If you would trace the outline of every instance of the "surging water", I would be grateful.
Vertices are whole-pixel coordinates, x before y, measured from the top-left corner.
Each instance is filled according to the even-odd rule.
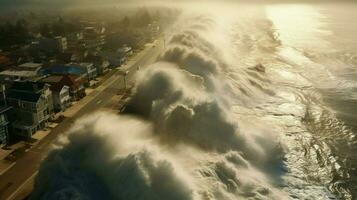
[[[311,92],[303,95],[310,99],[306,104],[308,108],[304,121],[307,129],[311,134],[313,140],[304,148],[317,152],[319,156],[319,165],[329,168],[329,177],[324,183],[342,199],[357,199],[357,157],[355,153],[357,149],[356,141],[357,107],[356,96],[357,82],[356,69],[357,43],[356,4],[332,4],[330,5],[277,5],[267,7],[268,18],[272,20],[283,43],[279,54],[283,56],[283,60],[293,66],[298,73],[306,78],[312,85]]]
[[[128,116],[119,117],[109,113],[100,113],[82,120],[58,142],[56,147],[43,162],[32,199],[194,199],[211,200],[246,199],[331,199],[335,198],[354,199],[353,165],[350,152],[354,144],[353,133],[330,108],[322,87],[334,80],[333,72],[325,64],[314,60],[323,54],[315,49],[331,47],[327,39],[318,43],[317,39],[331,36],[331,31],[317,31],[325,27],[323,15],[312,7],[300,6],[242,7],[235,5],[229,8],[216,7],[211,11],[194,10],[194,14],[184,14],[173,30],[167,47],[156,63],[138,74],[133,96],[126,110]],[[283,16],[301,12],[301,8],[307,15],[300,22],[301,26],[290,26],[296,19]],[[304,30],[295,29],[308,23]],[[235,9],[242,11],[237,14]]]

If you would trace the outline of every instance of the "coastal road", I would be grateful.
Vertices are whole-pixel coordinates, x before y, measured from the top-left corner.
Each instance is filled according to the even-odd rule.
[[[114,106],[111,104],[118,103],[111,100],[118,94],[119,90],[124,88],[124,84],[123,77],[120,72],[116,72],[99,86],[90,94],[94,97],[84,106],[73,115],[73,117],[67,118],[56,127],[44,138],[37,144],[31,148],[20,158],[16,162],[12,167],[0,176],[0,200],[9,200],[18,199],[18,196],[24,186],[35,177],[39,168],[41,161],[47,154],[51,148],[51,144],[55,141],[57,137],[68,130],[77,119],[104,108],[109,108]],[[128,71],[127,80],[129,82],[133,82],[134,75],[141,66],[145,66],[153,63],[162,51],[164,47],[162,40],[157,40],[155,45],[146,47],[143,53],[133,57],[131,62],[123,70]]]

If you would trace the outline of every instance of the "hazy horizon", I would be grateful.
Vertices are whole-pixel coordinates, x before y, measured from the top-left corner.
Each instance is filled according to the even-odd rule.
[[[9,120],[9,126],[17,127],[1,138],[14,137],[15,145],[26,143],[20,151],[11,146],[0,150],[15,149],[4,164],[7,168],[0,174],[0,198],[26,194],[30,200],[86,199],[121,200],[220,200],[253,199],[259,200],[312,199],[320,200],[331,199],[352,200],[357,198],[357,14],[355,1],[313,0],[225,0],[165,0],[73,0],[0,0],[0,8],[4,9],[0,24],[0,78],[3,78],[5,104],[13,107],[17,117]],[[35,73],[23,70],[37,67]]]

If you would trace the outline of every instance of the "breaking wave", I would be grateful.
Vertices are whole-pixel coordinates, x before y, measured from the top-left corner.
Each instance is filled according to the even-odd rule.
[[[31,199],[182,199],[234,199],[241,197],[259,199],[280,199],[285,195],[273,186],[276,175],[270,172],[282,163],[283,149],[271,133],[259,130],[252,134],[248,134],[240,128],[239,121],[231,110],[235,99],[238,95],[232,85],[226,81],[225,74],[229,73],[229,64],[225,60],[218,47],[204,35],[208,32],[214,33],[214,19],[202,16],[191,19],[192,23],[171,38],[168,47],[155,64],[142,71],[138,76],[132,97],[126,109],[126,114],[134,117],[118,117],[108,113],[100,113],[82,120],[66,135],[58,143],[56,147],[43,162],[36,183],[36,189]]]
[[[188,200],[283,199],[303,198],[308,199],[319,199],[333,198],[325,186],[329,184],[328,168],[336,163],[331,161],[332,155],[324,155],[317,159],[328,160],[329,166],[323,166],[307,160],[312,157],[304,157],[303,152],[310,154],[311,149],[306,150],[301,143],[310,142],[313,120],[307,117],[311,114],[311,104],[317,97],[302,90],[311,88],[311,83],[305,77],[286,69],[292,66],[292,61],[288,60],[281,48],[282,44],[274,30],[272,22],[263,17],[253,20],[249,18],[249,24],[243,20],[228,27],[221,24],[217,16],[202,15],[197,17],[183,16],[170,38],[165,50],[154,64],[138,72],[130,100],[121,116],[103,112],[79,120],[73,128],[59,139],[54,148],[42,163],[31,199],[147,199],[156,200],[167,199]],[[317,174],[303,174],[310,168],[320,170]],[[327,179],[312,180],[322,175]]]

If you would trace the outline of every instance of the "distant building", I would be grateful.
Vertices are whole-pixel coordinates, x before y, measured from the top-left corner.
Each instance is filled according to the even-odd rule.
[[[102,51],[99,53],[100,55],[101,56],[107,60],[108,60],[110,66],[113,67],[117,67],[122,65],[123,62],[124,64],[124,59],[117,54],[116,52],[112,51]]]
[[[32,63],[25,63],[13,68],[0,72],[0,81],[10,81],[8,82],[17,81],[24,81],[32,79],[38,76],[39,74],[39,72],[42,66],[42,64]]]
[[[117,54],[124,59],[124,62],[126,62],[129,56],[131,56],[133,53],[133,51],[131,47],[127,46],[123,46],[123,47],[117,49]]]
[[[98,50],[103,47],[106,42],[105,34],[105,28],[101,26],[102,27],[94,27],[90,26],[84,28],[83,37],[82,41],[81,39],[82,45],[82,47],[88,50],[92,49],[96,49]]]
[[[93,63],[95,67],[97,70],[97,74],[100,75],[104,74],[109,70],[109,66],[110,64],[107,60],[100,56],[96,55],[88,55],[85,60],[85,62]]]
[[[67,51],[63,53],[60,53],[56,55],[56,63],[65,64],[74,63],[78,63],[83,62],[83,61],[87,56],[89,51],[78,48],[79,49],[72,49],[71,51]]]
[[[148,28],[151,33],[152,38],[154,36],[155,36],[159,35],[161,28],[160,30],[160,26],[159,26],[157,21],[152,22],[154,23],[148,25]]]
[[[31,138],[33,134],[37,131],[46,127],[48,121],[52,118],[53,114],[53,104],[52,93],[49,88],[49,85],[44,83],[34,82],[14,82],[7,92],[7,99],[8,105],[13,107],[16,118],[12,125],[15,134],[22,136],[26,138]]]
[[[57,43],[59,51],[59,52],[63,52],[68,49],[67,41],[66,37],[57,36],[59,37],[55,37],[55,39]]]
[[[123,46],[115,51],[103,51],[99,53],[101,56],[108,60],[111,66],[116,67],[123,65],[127,60],[129,56],[133,54],[132,48],[127,46]]]
[[[67,50],[67,40],[65,37],[57,36],[59,37],[51,38],[41,38],[38,43],[38,50],[44,52],[51,54],[53,54],[63,52],[66,50]],[[34,44],[36,44],[35,42]]]
[[[91,80],[94,80],[98,75],[96,67],[95,68],[94,64],[90,63],[79,63],[78,66],[82,68],[86,71],[89,82]]]
[[[68,49],[73,49],[79,46],[80,42],[84,39],[84,35],[83,32],[77,32],[75,33],[69,34],[65,37],[67,37],[67,45]]]
[[[69,63],[74,62],[74,54],[70,52],[66,52],[64,53],[60,53],[56,55],[56,63],[66,64]]]

